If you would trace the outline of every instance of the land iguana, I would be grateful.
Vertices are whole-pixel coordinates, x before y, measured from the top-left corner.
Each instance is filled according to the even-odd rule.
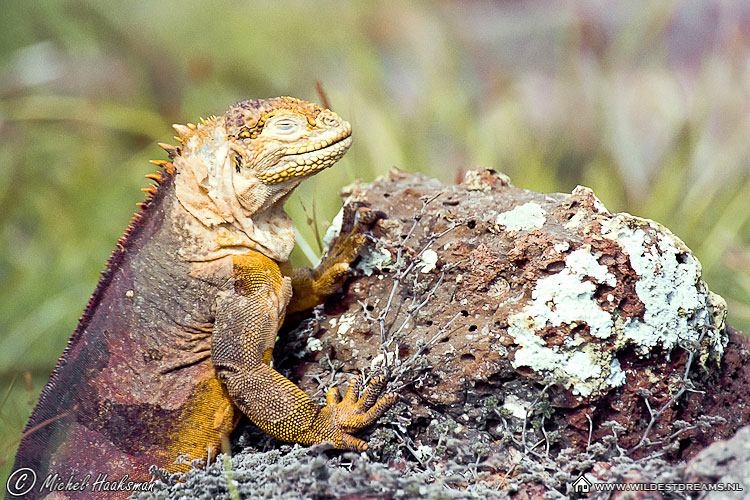
[[[367,229],[380,216],[363,206],[347,211],[341,232],[317,268],[293,270],[287,261],[294,244],[294,227],[282,205],[300,181],[334,164],[351,147],[351,125],[329,110],[291,97],[238,102],[221,117],[212,117],[196,125],[175,125],[181,146],[162,145],[172,161],[163,161],[145,202],[117,246],[84,313],[31,416],[17,454],[9,486],[17,490],[30,484],[29,468],[36,474],[36,484],[24,498],[45,497],[55,482],[80,481],[92,473],[82,493],[65,488],[62,494],[71,498],[120,498],[132,492],[106,493],[90,491],[99,474],[106,474],[106,481],[149,481],[152,463],[171,472],[187,471],[193,459],[211,459],[243,413],[264,431],[280,439],[305,444],[331,442],[335,448],[363,451],[368,445],[350,434],[372,424],[397,399],[393,392],[380,396],[385,378],[376,376],[359,399],[360,378],[354,377],[342,402],[336,388],[328,392],[326,406],[321,408],[290,381],[270,367],[275,338],[286,313],[305,310],[321,302],[341,285],[365,240]]]

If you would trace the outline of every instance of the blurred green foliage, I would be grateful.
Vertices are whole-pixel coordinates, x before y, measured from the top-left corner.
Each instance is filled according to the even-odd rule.
[[[0,375],[5,391],[0,409],[0,478],[4,484],[22,428],[42,385],[65,345],[111,251],[142,197],[143,175],[155,170],[146,160],[165,157],[155,142],[171,142],[170,124],[222,112],[237,99],[289,95],[319,102],[314,83],[320,80],[335,110],[354,124],[355,144],[341,163],[304,184],[287,206],[306,239],[313,240],[307,216],[324,225],[339,209],[338,189],[359,177],[368,181],[395,166],[453,182],[467,169],[479,166],[504,171],[520,187],[543,191],[570,191],[578,184],[590,185],[609,209],[659,220],[685,241],[702,260],[706,282],[729,301],[731,324],[750,330],[750,212],[748,208],[750,140],[750,8],[739,2],[690,1],[572,2],[550,8],[537,1],[481,2],[373,2],[295,1],[273,2],[83,1],[48,0],[44,2],[7,2],[0,22]]]

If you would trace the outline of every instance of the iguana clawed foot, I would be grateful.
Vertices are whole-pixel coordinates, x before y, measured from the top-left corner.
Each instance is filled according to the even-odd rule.
[[[329,245],[329,249],[324,258],[315,269],[331,267],[327,262],[336,262],[340,263],[353,261],[365,245],[369,236],[368,232],[379,219],[387,217],[384,213],[379,211],[373,211],[365,202],[355,202],[344,205],[341,226],[336,236]]]
[[[330,244],[327,252],[320,263],[313,269],[306,268],[296,269],[291,282],[296,293],[287,309],[287,314],[304,311],[320,303],[327,297],[339,290],[350,271],[350,265],[356,258],[371,237],[369,233],[370,228],[381,218],[385,218],[385,214],[379,211],[373,211],[365,204],[360,201],[344,205],[342,223],[339,233]]]
[[[330,441],[336,448],[358,451],[365,451],[368,447],[366,442],[351,435],[355,432],[371,425],[389,408],[397,401],[398,397],[396,393],[391,392],[379,397],[386,383],[386,378],[382,376],[373,379],[366,388],[361,398],[357,398],[363,380],[359,376],[352,379],[343,401],[336,387],[329,390],[326,397],[327,403],[320,411],[316,417],[311,428],[301,437],[300,442],[315,443]]]

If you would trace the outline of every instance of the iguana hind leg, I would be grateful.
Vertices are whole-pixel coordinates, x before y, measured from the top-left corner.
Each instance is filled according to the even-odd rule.
[[[257,252],[233,256],[234,285],[219,296],[216,306],[216,317],[214,333],[211,342],[211,357],[220,379],[224,382],[231,400],[257,425],[267,433],[284,440],[308,444],[330,441],[336,448],[363,450],[367,448],[366,442],[353,437],[351,433],[370,425],[389,407],[395,402],[397,397],[393,392],[378,398],[385,381],[379,378],[370,384],[362,398],[358,398],[360,379],[354,379],[344,400],[339,403],[337,393],[329,392],[326,406],[321,409],[298,387],[269,366],[270,354],[284,310],[291,294],[290,280],[282,275],[277,263]]]

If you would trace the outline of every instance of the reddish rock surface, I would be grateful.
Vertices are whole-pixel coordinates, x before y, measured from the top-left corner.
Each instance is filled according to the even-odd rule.
[[[394,455],[412,460],[482,460],[486,472],[500,484],[534,466],[522,462],[555,463],[561,450],[591,455],[604,462],[614,456],[637,458],[657,457],[680,464],[717,439],[729,437],[750,421],[750,357],[747,339],[724,324],[726,305],[700,278],[700,263],[683,243],[658,223],[608,211],[588,188],[578,188],[571,194],[542,194],[512,187],[504,176],[488,171],[470,171],[461,185],[445,186],[423,176],[394,171],[385,180],[351,186],[347,202],[362,201],[389,215],[372,230],[377,242],[364,256],[347,288],[292,336],[285,352],[300,351],[291,364],[303,390],[320,394],[320,381],[346,382],[345,373],[369,372],[387,365],[404,404],[394,437],[372,436],[373,449],[387,456],[389,440],[410,445]],[[573,464],[568,474],[583,472],[586,467]],[[564,493],[566,486],[551,479],[549,484]],[[603,447],[595,454],[590,446],[598,443]],[[333,366],[339,377],[329,376]]]

